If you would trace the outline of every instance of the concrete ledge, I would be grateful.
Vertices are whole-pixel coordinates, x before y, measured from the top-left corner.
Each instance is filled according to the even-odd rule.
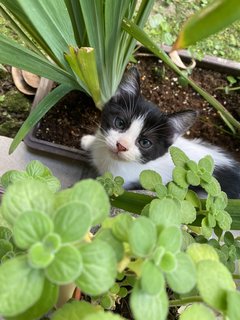
[[[23,143],[20,144],[13,154],[9,155],[8,153],[9,149],[12,139],[7,137],[0,136],[0,176],[4,173],[9,170],[24,170],[27,164],[32,160],[37,160],[41,161],[44,165],[48,166],[53,173],[61,182],[63,189],[69,187],[78,181],[85,178],[91,177],[95,177],[97,175],[92,168],[87,166],[83,163],[78,160],[70,159],[60,156],[56,155],[52,155],[44,152],[31,150]]]

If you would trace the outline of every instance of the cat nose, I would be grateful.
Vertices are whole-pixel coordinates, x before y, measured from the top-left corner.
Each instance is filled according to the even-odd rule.
[[[129,150],[120,143],[118,142],[116,143],[117,149],[117,151],[120,152],[121,150],[121,152]]]

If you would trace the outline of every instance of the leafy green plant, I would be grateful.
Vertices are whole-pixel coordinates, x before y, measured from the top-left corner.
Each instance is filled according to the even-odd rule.
[[[123,179],[107,173],[97,181],[89,179],[78,182],[71,188],[59,192],[59,184],[48,169],[37,161],[30,162],[24,172],[10,171],[1,176],[1,182],[6,190],[0,207],[1,221],[6,220],[10,229],[0,228],[0,251],[9,259],[3,259],[0,268],[0,314],[7,319],[36,319],[54,309],[59,293],[59,286],[74,283],[84,294],[89,296],[92,304],[82,301],[76,301],[65,304],[50,317],[55,320],[76,318],[85,320],[104,319],[123,319],[120,315],[116,315],[111,312],[126,295],[130,295],[130,306],[135,320],[166,319],[170,307],[192,303],[181,315],[180,319],[192,319],[193,315],[199,319],[215,319],[213,309],[232,319],[237,319],[237,307],[240,297],[233,279],[240,276],[232,269],[239,256],[239,242],[229,231],[225,233],[223,245],[221,241],[221,233],[240,221],[234,214],[239,208],[239,200],[227,200],[218,183],[212,176],[213,162],[210,157],[205,157],[197,163],[193,162],[179,149],[171,146],[171,155],[174,163],[173,180],[165,186],[157,173],[148,170],[141,173],[140,182],[143,188],[155,193],[152,196],[123,191],[122,187]],[[208,195],[206,200],[201,200],[188,186],[202,186]],[[125,210],[109,218],[110,205]],[[175,298],[169,298],[166,291],[166,286],[172,289]],[[91,226],[101,225],[93,236],[90,232]],[[217,236],[217,240],[210,239],[213,231]],[[140,214],[137,218],[129,212]],[[13,247],[18,250],[12,255]]]
[[[226,94],[228,94],[232,91],[240,90],[240,86],[234,86],[234,84],[236,84],[240,78],[240,77],[236,77],[236,78],[232,76],[227,76],[227,80],[229,83],[229,84],[223,87],[217,87],[216,90],[224,90]]]
[[[133,20],[139,27],[143,27],[152,7],[154,0],[138,2],[138,10],[136,10],[137,0],[105,1],[68,0],[50,1],[37,0],[33,2],[29,0],[2,0],[0,4],[0,12],[12,26],[28,46],[24,47],[4,36],[0,35],[0,62],[20,68],[50,79],[61,84],[42,100],[26,121],[15,138],[10,150],[12,152],[30,129],[33,125],[37,123],[52,106],[70,91],[75,89],[83,91],[91,95],[97,107],[101,109],[104,103],[114,94],[121,79],[127,64],[137,41],[121,28],[122,19],[126,17]]]

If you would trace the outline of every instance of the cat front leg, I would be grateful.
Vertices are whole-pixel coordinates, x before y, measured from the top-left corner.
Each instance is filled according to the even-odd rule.
[[[82,149],[86,151],[89,151],[96,138],[95,135],[86,135],[81,138],[81,142],[80,144]]]

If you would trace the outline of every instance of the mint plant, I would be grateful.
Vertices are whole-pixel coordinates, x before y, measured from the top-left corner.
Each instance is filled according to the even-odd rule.
[[[172,147],[171,154],[175,167],[173,174],[173,181],[164,186],[160,175],[150,170],[143,171],[140,176],[140,182],[143,188],[152,191],[154,195],[150,196],[124,191],[122,187],[123,179],[107,173],[97,181],[89,179],[79,182],[69,189],[59,191],[60,183],[47,168],[37,161],[29,163],[25,171],[10,171],[1,176],[1,182],[6,190],[0,208],[0,222],[10,227],[1,226],[0,231],[0,315],[7,319],[24,320],[36,319],[51,311],[53,320],[72,319],[90,320],[99,319],[105,320],[124,319],[120,316],[112,313],[118,303],[128,295],[131,309],[134,319],[165,320],[170,307],[191,304],[180,316],[180,320],[201,319],[216,319],[215,311],[230,319],[238,319],[238,305],[240,298],[234,279],[240,278],[234,267],[239,257],[239,242],[228,230],[222,238],[223,232],[230,228],[232,218],[228,209],[228,201],[219,184],[212,176],[214,165],[211,157],[205,157],[197,163],[193,162],[179,149]],[[80,301],[65,304],[54,312],[55,305],[58,299],[60,286],[73,283],[81,290],[91,303]],[[188,186],[200,186],[206,191],[207,199],[202,201]],[[116,207],[126,210],[113,217],[109,216],[111,202]],[[170,288],[175,298],[169,299],[166,288]],[[98,225],[98,231],[93,235],[89,230]],[[217,239],[210,239],[213,232],[217,235]],[[233,204],[240,206],[237,199]],[[131,213],[139,213],[138,217]]]

